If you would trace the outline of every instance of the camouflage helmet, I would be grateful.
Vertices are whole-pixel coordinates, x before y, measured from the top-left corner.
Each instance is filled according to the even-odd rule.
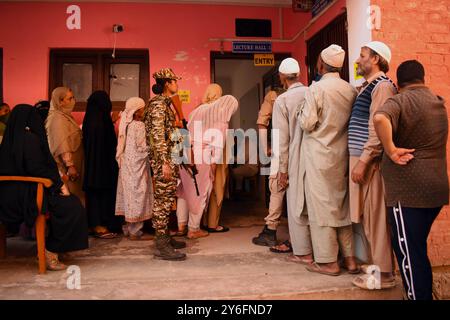
[[[164,68],[156,72],[152,75],[154,79],[166,79],[177,80],[181,80],[181,77],[176,76],[172,69],[170,68]]]

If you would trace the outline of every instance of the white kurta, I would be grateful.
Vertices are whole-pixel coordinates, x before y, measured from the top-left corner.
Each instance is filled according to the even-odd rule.
[[[116,204],[116,215],[124,215],[127,222],[141,222],[152,218],[153,192],[153,188],[150,173],[150,167],[148,155],[148,149],[146,141],[145,124],[140,121],[132,121],[127,128],[127,132],[124,153],[121,158],[121,163],[118,180]]]
[[[222,163],[225,159],[220,156],[225,145],[226,131],[229,126],[229,122],[232,116],[238,110],[238,103],[237,99],[230,95],[226,95],[211,103],[201,105],[192,111],[189,118],[188,128],[194,155],[193,160],[197,167],[198,173],[196,177],[199,191],[199,196],[197,196],[192,177],[183,169],[180,170],[180,174],[181,182],[178,187],[177,196],[186,200],[189,211],[193,214],[203,214],[208,203],[213,188],[214,180],[214,174],[210,164]],[[216,132],[221,134],[221,139],[217,140],[218,136],[208,136],[208,130],[216,130]],[[195,130],[202,130],[199,133]]]
[[[288,212],[299,219],[303,211],[303,202],[299,200],[299,195],[304,193],[303,188],[303,182],[300,176],[300,154],[302,139],[302,131],[297,116],[297,110],[299,105],[303,103],[307,88],[300,83],[295,83],[288,90],[277,98],[274,105],[272,120],[272,130],[278,130],[279,134],[279,157],[277,157],[277,152],[274,145],[272,147],[274,154],[274,158],[271,165],[271,176],[279,172],[288,173],[289,185],[286,192]]]
[[[307,91],[304,103],[299,106],[299,118],[301,127],[303,131],[303,140],[300,154],[301,180],[304,180],[305,193],[299,194],[299,200],[304,202],[306,197],[309,219],[320,226],[339,227],[351,225],[349,210],[348,185],[348,165],[349,161],[348,146],[348,122],[351,114],[352,106],[357,94],[356,89],[340,78],[338,73],[326,73],[321,80],[312,84]]]

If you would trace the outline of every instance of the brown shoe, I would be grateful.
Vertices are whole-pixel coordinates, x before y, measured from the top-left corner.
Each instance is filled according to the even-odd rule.
[[[141,235],[129,235],[128,239],[132,241],[149,241],[154,239],[154,236],[145,233]]]
[[[196,239],[208,236],[210,234],[207,231],[200,229],[196,231],[188,231],[187,238],[190,239]]]

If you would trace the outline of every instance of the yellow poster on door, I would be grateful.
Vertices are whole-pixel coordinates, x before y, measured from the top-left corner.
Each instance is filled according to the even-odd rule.
[[[354,79],[357,80],[362,79],[363,77],[359,75],[358,76],[357,69],[358,68],[356,63],[354,63]]]
[[[179,90],[178,93],[178,95],[182,103],[190,103],[190,90]]]

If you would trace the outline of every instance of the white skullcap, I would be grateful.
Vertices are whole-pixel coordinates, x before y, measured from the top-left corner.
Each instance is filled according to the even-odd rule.
[[[333,44],[321,52],[321,57],[323,61],[324,62],[328,65],[332,67],[338,68],[342,68],[345,58],[345,51],[339,45]]]
[[[296,74],[300,72],[300,68],[299,64],[296,59],[290,58],[285,58],[281,63],[279,67],[279,72],[283,74]]]
[[[373,41],[363,46],[369,48],[376,52],[376,53],[382,57],[390,64],[392,56],[390,48],[387,45],[382,42],[378,41]]]

